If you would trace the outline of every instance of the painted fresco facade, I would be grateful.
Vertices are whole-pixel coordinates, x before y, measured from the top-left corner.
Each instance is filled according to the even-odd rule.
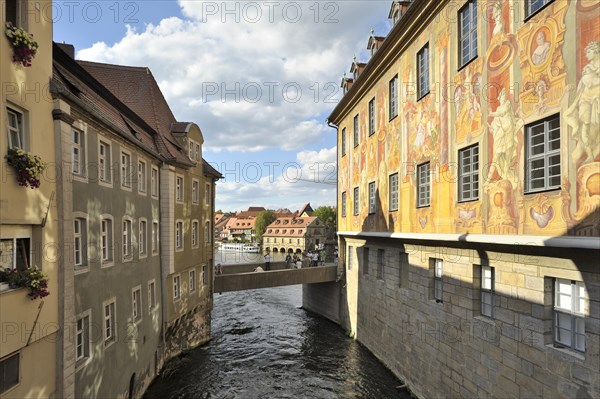
[[[52,1],[38,1],[36,7],[28,1],[8,0],[0,4],[2,33],[0,39],[0,79],[2,86],[0,101],[0,167],[2,174],[0,185],[0,268],[23,271],[35,266],[48,276],[48,296],[32,300],[27,288],[10,289],[2,284],[0,290],[0,324],[2,328],[0,348],[0,397],[5,398],[39,398],[51,396],[71,397],[68,386],[72,384],[72,375],[61,373],[62,354],[55,344],[61,334],[60,327],[62,320],[57,308],[60,294],[60,272],[62,265],[58,243],[57,187],[55,178],[60,169],[52,168],[55,157],[55,139],[53,135],[52,104],[48,90],[48,83],[52,74],[52,25],[44,22],[43,10],[52,7]],[[40,178],[41,185],[37,188],[18,185],[16,170],[7,163],[6,156],[10,148],[19,148],[39,157],[49,165]],[[39,46],[30,66],[13,61],[13,50],[4,32],[7,21],[31,34]]]
[[[394,16],[392,30],[358,75],[341,83],[347,92],[329,118],[338,128],[338,222],[341,255],[348,287],[341,291],[347,307],[342,323],[422,396],[441,397],[447,395],[510,397],[527,395],[576,397],[577,392],[598,395],[600,382],[597,376],[600,348],[598,311],[600,213],[600,6],[598,2],[557,0],[540,2],[523,1],[394,2],[389,17]],[[405,346],[390,348],[386,342],[405,332],[404,322],[421,322],[428,326],[457,322],[462,328],[481,319],[503,332],[510,330],[505,348],[473,336],[474,343],[455,342],[430,352],[423,337],[412,335]],[[581,288],[579,314],[586,346],[566,349],[559,332],[558,291],[569,282]],[[493,317],[481,317],[482,271],[493,274]],[[536,338],[523,347],[516,335]],[[427,365],[413,357],[424,356],[432,361]],[[475,377],[469,371],[484,370]],[[396,308],[405,315],[393,316]],[[508,380],[504,386],[493,381]],[[410,367],[403,361],[414,360]]]

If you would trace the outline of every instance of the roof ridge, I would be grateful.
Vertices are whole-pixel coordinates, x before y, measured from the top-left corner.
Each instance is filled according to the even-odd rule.
[[[92,61],[82,60],[76,60],[76,62],[81,63],[83,63],[91,65],[96,65],[106,67],[112,69],[122,69],[141,70],[145,70],[149,68],[147,67],[134,66],[126,65],[122,65],[105,63]]]

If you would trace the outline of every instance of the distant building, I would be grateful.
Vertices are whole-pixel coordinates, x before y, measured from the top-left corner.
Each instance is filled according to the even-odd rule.
[[[282,217],[277,219],[271,224],[267,228],[263,236],[263,251],[270,251],[274,253],[300,253],[317,249],[319,245],[325,242],[326,236],[326,229],[324,224],[316,217],[305,216],[307,217]]]
[[[304,217],[308,217],[312,216],[314,211],[310,204],[311,203],[306,203],[303,208],[298,212],[297,216]]]

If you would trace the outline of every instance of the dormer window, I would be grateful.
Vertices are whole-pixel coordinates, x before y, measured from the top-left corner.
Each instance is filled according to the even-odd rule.
[[[394,25],[397,24],[400,18],[400,14],[399,9],[397,9],[394,11],[393,18],[393,23]]]

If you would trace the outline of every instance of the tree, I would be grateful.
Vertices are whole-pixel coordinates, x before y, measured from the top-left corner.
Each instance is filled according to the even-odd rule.
[[[267,210],[260,212],[255,221],[255,232],[256,238],[258,242],[262,241],[262,236],[266,230],[267,226],[274,222],[277,218],[276,213],[270,210]]]
[[[337,208],[330,206],[320,206],[313,211],[313,216],[320,218],[318,219],[325,224],[327,231],[327,236],[329,239],[334,238],[337,231]]]

